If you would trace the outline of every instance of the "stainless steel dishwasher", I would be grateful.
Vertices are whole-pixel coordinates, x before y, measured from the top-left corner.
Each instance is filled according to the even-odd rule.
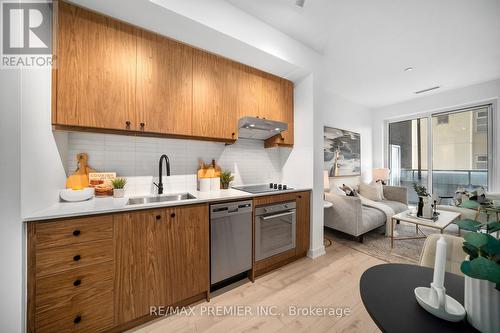
[[[252,265],[252,200],[235,202],[210,205],[210,228],[211,250],[211,283],[212,285],[251,269]]]

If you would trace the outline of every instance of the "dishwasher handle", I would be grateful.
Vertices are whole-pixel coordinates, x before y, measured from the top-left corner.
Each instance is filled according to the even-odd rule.
[[[242,202],[222,204],[211,205],[210,209],[211,219],[227,217],[237,215],[243,214],[247,214],[252,212],[252,205],[251,201],[249,202]]]

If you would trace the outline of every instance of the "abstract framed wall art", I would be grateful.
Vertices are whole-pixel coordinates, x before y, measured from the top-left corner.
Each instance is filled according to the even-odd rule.
[[[357,176],[361,175],[361,165],[360,152],[361,150],[360,133],[324,126],[324,169],[327,170],[330,177]]]

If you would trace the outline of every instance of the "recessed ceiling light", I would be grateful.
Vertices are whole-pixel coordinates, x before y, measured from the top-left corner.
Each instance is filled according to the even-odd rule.
[[[281,129],[279,128],[275,128],[275,131],[279,131]]]
[[[250,127],[255,127],[255,124],[250,124]]]
[[[412,67],[408,67],[403,70],[406,72],[410,72],[414,70],[414,68]]]

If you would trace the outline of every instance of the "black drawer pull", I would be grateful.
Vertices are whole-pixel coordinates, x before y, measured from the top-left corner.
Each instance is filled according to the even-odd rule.
[[[160,220],[161,219],[161,215],[156,215],[156,220]]]
[[[81,230],[74,230],[73,233],[74,236],[79,236],[81,232],[79,231]]]
[[[74,281],[73,284],[75,287],[80,285],[81,284],[81,280],[79,279],[78,279]]]
[[[299,194],[298,198],[302,198],[301,194],[300,196]]]
[[[145,126],[145,123],[140,123],[140,126],[143,130]]]
[[[171,218],[173,218],[177,215],[175,213],[171,213],[170,217],[171,215]]]
[[[79,255],[75,255],[73,258],[74,261],[79,261],[81,258],[81,256]]]
[[[74,319],[74,323],[76,324],[80,323],[82,319],[80,315],[76,316]]]

